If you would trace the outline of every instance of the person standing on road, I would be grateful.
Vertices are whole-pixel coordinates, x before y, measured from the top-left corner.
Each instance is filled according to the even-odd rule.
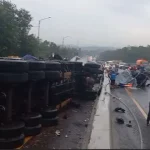
[[[117,74],[115,71],[111,71],[109,75],[111,82],[111,87],[113,88],[115,86],[115,82]]]
[[[147,126],[149,126],[150,118],[150,101],[149,104],[149,111],[147,117]]]

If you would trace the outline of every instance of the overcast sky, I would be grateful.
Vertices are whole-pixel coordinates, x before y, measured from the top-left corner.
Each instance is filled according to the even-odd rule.
[[[58,44],[62,44],[62,38],[65,36],[70,36],[73,38],[68,38],[65,40],[65,44],[70,44],[82,46],[96,45],[97,46],[111,46],[116,47],[132,45],[146,45],[150,44],[150,0],[10,0],[14,3],[17,4],[18,8],[24,8],[28,10],[31,14],[33,18],[32,25],[37,26],[39,19],[47,17],[52,17],[51,19],[43,21],[41,24],[41,33],[40,37],[47,40],[52,41]],[[37,36],[37,27],[33,27],[31,32]]]

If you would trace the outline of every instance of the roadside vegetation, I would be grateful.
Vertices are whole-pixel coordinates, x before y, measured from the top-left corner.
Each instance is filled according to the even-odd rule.
[[[143,46],[135,47],[137,46],[125,47],[121,49],[118,49],[114,51],[106,51],[101,53],[99,57],[100,59],[109,60],[121,60],[126,62],[135,63],[137,59],[141,58],[145,59],[150,60],[150,45],[149,45],[145,47]]]
[[[0,57],[12,55],[23,56],[27,54],[31,54],[31,55],[43,57],[45,58],[49,56],[54,52],[59,54],[63,57],[71,58],[72,57],[79,54],[81,50],[76,49],[76,48],[60,46],[52,42],[45,40],[44,42],[42,39],[38,39],[35,35],[29,33],[32,27],[31,20],[32,22],[32,17],[28,11],[24,9],[17,9],[16,5],[10,2],[6,1],[0,1]]]

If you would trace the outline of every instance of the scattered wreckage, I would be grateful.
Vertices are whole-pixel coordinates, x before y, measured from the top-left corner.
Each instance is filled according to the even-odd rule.
[[[133,71],[134,70],[129,71],[131,70],[124,70],[122,71],[116,76],[116,80],[115,81],[116,85],[121,86],[125,86],[140,87],[145,87],[147,82],[149,79],[148,75],[144,72],[140,72],[139,70]]]

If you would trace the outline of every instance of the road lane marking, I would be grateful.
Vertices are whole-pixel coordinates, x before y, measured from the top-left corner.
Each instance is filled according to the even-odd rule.
[[[140,105],[135,98],[133,98],[132,94],[126,87],[125,89],[128,95],[132,100],[140,111],[144,117],[146,120],[147,118],[147,114],[146,113]]]

